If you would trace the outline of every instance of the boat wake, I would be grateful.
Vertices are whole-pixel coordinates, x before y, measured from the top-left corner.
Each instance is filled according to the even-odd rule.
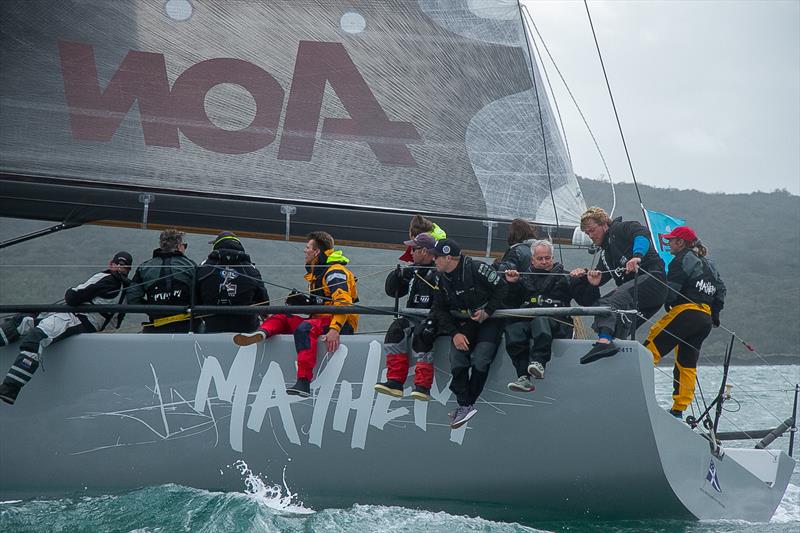
[[[800,487],[791,483],[787,487],[787,489],[781,502],[771,520],[771,523],[796,523],[800,522]]]

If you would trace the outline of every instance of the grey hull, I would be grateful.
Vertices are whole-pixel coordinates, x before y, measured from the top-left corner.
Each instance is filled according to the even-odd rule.
[[[546,377],[532,394],[509,393],[506,385],[515,375],[503,350],[498,355],[475,417],[465,429],[450,430],[446,413],[456,406],[448,385],[447,342],[438,344],[433,400],[427,403],[375,394],[373,386],[383,373],[380,338],[368,335],[349,337],[334,355],[320,354],[312,398],[287,397],[283,388],[295,380],[295,354],[291,336],[281,336],[245,349],[233,345],[230,335],[95,335],[75,336],[47,349],[44,367],[23,390],[15,406],[0,405],[0,492],[4,497],[111,491],[169,483],[216,490],[243,490],[242,476],[232,465],[240,459],[273,484],[283,479],[308,507],[348,506],[357,503],[396,504],[513,521],[564,515],[609,518],[677,518],[769,520],[781,500],[796,462],[780,451],[730,450],[720,460],[712,455],[707,441],[656,405],[650,355],[637,343],[623,342],[620,354],[582,367],[577,360],[589,347],[589,341],[556,341]],[[2,371],[14,361],[14,346],[0,350]]]

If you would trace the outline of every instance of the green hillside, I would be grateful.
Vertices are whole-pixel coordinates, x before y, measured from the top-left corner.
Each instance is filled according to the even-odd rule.
[[[722,316],[723,322],[775,362],[797,362],[800,339],[800,283],[797,277],[800,265],[800,197],[781,192],[742,195],[710,194],[689,190],[660,189],[644,186],[641,190],[647,207],[685,218],[696,230],[710,250],[728,287],[728,302]],[[86,226],[69,230],[0,250],[0,303],[52,303],[62,298],[66,288],[85,280],[94,272],[103,269],[115,251],[125,249],[132,253],[136,264],[150,257],[157,244],[158,231]],[[270,284],[269,291],[274,301],[286,295],[291,287],[304,288],[302,244],[255,240],[244,240],[245,246]],[[359,281],[360,302],[366,305],[390,305],[391,301],[383,294],[383,279],[396,264],[400,252],[358,248],[344,248]],[[611,208],[611,190],[607,182],[579,179],[588,205]],[[634,188],[629,184],[618,184],[616,215],[642,220]],[[0,218],[0,241],[47,226],[44,222]],[[188,255],[199,262],[204,259],[209,249],[209,235],[190,235]],[[566,267],[588,266],[592,257],[583,250],[563,250]],[[720,330],[715,330],[704,348],[709,355],[723,354],[728,339]],[[383,331],[388,324],[385,318],[364,316],[360,331]],[[738,346],[736,351],[737,363],[761,362]],[[128,318],[124,330],[137,331],[142,315]],[[642,327],[638,338],[643,338],[647,331]],[[706,362],[718,359],[712,356]]]

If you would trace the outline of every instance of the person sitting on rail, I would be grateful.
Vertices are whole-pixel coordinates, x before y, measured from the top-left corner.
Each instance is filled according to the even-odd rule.
[[[133,282],[128,292],[128,303],[133,304],[184,306],[191,306],[191,292],[194,286],[196,263],[184,255],[188,247],[184,233],[175,229],[166,229],[159,235],[159,248],[153,251],[153,257],[139,265],[133,277]],[[148,312],[149,323],[143,324],[142,333],[187,333],[190,327],[189,315],[185,313],[161,313],[153,311]]]
[[[531,267],[525,274],[512,269],[505,270],[505,279],[510,285],[509,292],[516,299],[509,301],[511,296],[506,299],[510,308],[548,308],[569,307],[573,298],[580,305],[590,305],[601,297],[598,287],[590,284],[585,276],[573,276],[565,271],[563,265],[554,261],[552,242],[545,240],[534,240],[531,245]],[[550,359],[553,339],[571,338],[573,333],[572,317],[527,316],[523,317],[507,317],[504,330],[506,350],[517,372],[518,379],[508,384],[510,390],[520,392],[532,392],[535,388],[530,378],[543,379],[546,366]],[[519,286],[522,291],[510,291],[513,286]]]
[[[28,383],[40,365],[43,349],[52,344],[77,334],[98,332],[113,324],[114,328],[119,328],[124,317],[123,313],[107,312],[95,312],[79,313],[60,312],[43,314],[35,319],[29,316],[19,315],[15,317],[16,326],[7,341],[12,342],[22,335],[19,354],[0,385],[0,400],[10,405],[14,404],[22,387]],[[83,283],[67,290],[64,297],[66,304],[70,306],[78,306],[84,304],[103,305],[124,303],[126,290],[130,283],[128,277],[132,263],[132,255],[125,251],[115,253],[106,270],[96,273]]]
[[[434,374],[432,353],[419,345],[419,335],[412,335],[417,330],[424,327],[425,317],[401,317],[393,321],[387,331],[383,345],[387,368],[387,380],[373,386],[377,392],[400,398],[403,394],[403,390],[409,369],[409,347],[413,353],[415,363],[414,386],[411,397],[418,400],[429,401]],[[396,298],[400,298],[408,294],[407,308],[430,309],[437,282],[437,275],[434,263],[434,257],[429,250],[435,247],[435,239],[430,233],[420,233],[404,243],[412,248],[413,265],[403,268],[399,267],[387,276],[385,284],[386,295]],[[416,338],[416,344],[411,340]]]
[[[197,275],[196,304],[203,305],[238,306],[261,305],[269,305],[269,296],[259,271],[253,264],[250,257],[246,252],[239,238],[233,232],[223,231],[209,242],[213,248],[208,257],[199,267]],[[256,329],[260,322],[256,314],[212,314],[203,318],[206,333],[251,331]]]
[[[340,334],[352,334],[356,332],[359,314],[314,314],[308,318],[291,314],[275,314],[264,320],[257,330],[251,333],[241,333],[234,336],[234,342],[241,347],[264,341],[273,335],[293,333],[298,357],[297,364],[297,382],[287,390],[287,394],[310,397],[310,384],[316,364],[318,339],[324,334],[327,352],[336,352],[340,344]],[[358,301],[355,277],[346,266],[350,261],[338,250],[334,250],[334,238],[324,231],[316,231],[308,234],[304,252],[307,273],[305,277],[309,284],[308,295],[294,292],[286,300],[287,305],[305,305],[350,306]]]
[[[621,217],[611,220],[603,208],[591,207],[581,215],[580,227],[590,238],[600,254],[597,270],[574,269],[571,274],[577,277],[586,276],[592,285],[601,286],[613,278],[617,286],[612,292],[600,298],[595,305],[610,307],[615,310],[632,310],[638,307],[639,312],[647,319],[654,315],[665,302],[666,288],[664,280],[664,264],[651,242],[648,230],[636,221],[622,221]],[[596,316],[592,327],[600,337],[588,353],[579,359],[582,365],[617,354],[618,348],[613,341],[615,337],[624,338],[630,334],[630,328],[636,329],[641,322],[635,318],[631,319],[624,315],[615,313],[607,316]],[[635,279],[638,268],[644,269],[648,273]]]
[[[438,290],[435,291],[431,310],[422,328],[416,329],[412,342],[421,354],[432,351],[437,336],[451,336],[454,349],[449,350],[452,377],[450,389],[456,396],[458,407],[452,415],[451,428],[456,429],[461,427],[477,413],[475,405],[486,383],[490,366],[495,357],[502,333],[503,320],[490,317],[501,306],[506,294],[506,283],[498,273],[487,264],[462,255],[460,245],[451,238],[436,241],[435,247],[429,250],[435,257],[435,265],[438,272]],[[463,317],[454,317],[450,312],[459,312]]]
[[[669,289],[664,306],[668,313],[652,326],[644,345],[652,352],[654,364],[658,364],[661,358],[674,349],[676,353],[673,371],[673,403],[669,413],[682,419],[683,411],[692,403],[696,381],[696,368],[702,344],[713,328],[720,325],[719,315],[724,306],[726,288],[715,266],[707,256],[707,249],[698,239],[694,230],[687,226],[679,226],[663,237],[668,241],[670,252],[674,257],[669,264],[667,278]]]

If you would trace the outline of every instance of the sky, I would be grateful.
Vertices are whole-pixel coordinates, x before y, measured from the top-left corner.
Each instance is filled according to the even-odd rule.
[[[711,192],[741,193],[786,189],[794,195],[800,194],[800,0],[633,1],[625,0],[610,1],[590,0],[589,6],[638,183]],[[543,38],[595,134],[614,181],[632,181],[582,0],[524,0]],[[550,61],[544,63],[563,117],[575,173],[595,180],[606,174],[596,148]]]

